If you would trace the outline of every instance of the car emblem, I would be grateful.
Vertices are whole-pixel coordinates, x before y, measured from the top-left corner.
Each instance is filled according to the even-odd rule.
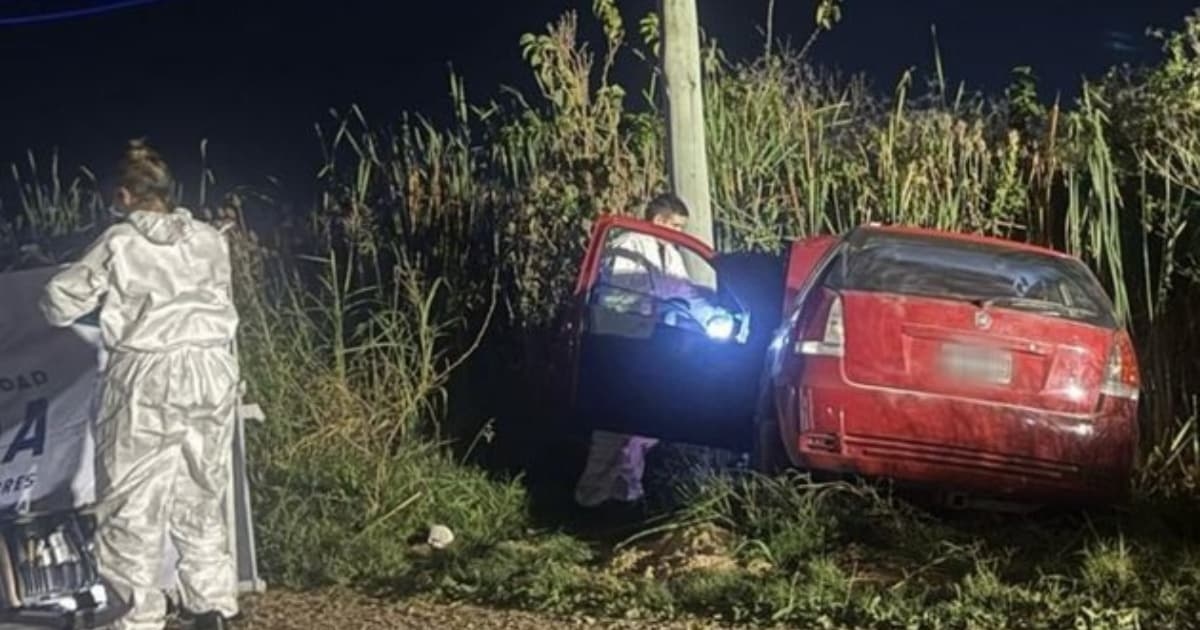
[[[975,314],[975,325],[978,329],[983,330],[989,329],[992,323],[992,317],[986,311],[980,311]]]

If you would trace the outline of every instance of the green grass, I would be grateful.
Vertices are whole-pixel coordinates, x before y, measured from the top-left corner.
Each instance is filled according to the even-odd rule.
[[[473,107],[461,78],[450,79],[454,123],[443,129],[414,114],[380,127],[354,107],[319,126],[321,198],[310,215],[262,232],[248,228],[252,218],[280,225],[275,202],[249,186],[220,191],[207,169],[189,200],[208,216],[239,220],[234,243],[245,372],[270,421],[250,428],[252,479],[262,565],[271,582],[301,587],[338,583],[398,595],[421,594],[548,611],[657,619],[689,614],[725,620],[836,628],[1167,628],[1200,626],[1198,367],[1199,338],[1187,312],[1200,303],[1200,234],[1195,221],[1200,190],[1199,20],[1163,37],[1166,61],[1141,71],[1117,70],[1086,86],[1079,103],[1039,103],[1032,73],[1021,69],[1004,95],[989,98],[908,72],[887,95],[807,64],[801,53],[773,49],[761,59],[734,62],[706,44],[706,111],[718,244],[725,249],[775,250],[788,240],[876,220],[986,233],[1053,246],[1080,255],[1109,287],[1137,340],[1143,371],[1143,457],[1131,513],[1002,517],[931,514],[871,486],[730,475],[716,456],[684,457],[666,473],[691,484],[678,490],[684,507],[657,520],[647,534],[616,546],[569,536],[555,523],[536,519],[523,483],[465,463],[489,445],[500,400],[447,423],[452,398],[478,398],[474,383],[450,379],[483,351],[515,358],[512,373],[534,373],[570,288],[589,220],[604,212],[633,212],[663,185],[663,127],[648,95],[661,82],[621,87],[610,78],[615,55],[630,51],[655,61],[656,21],[642,20],[641,43],[631,43],[613,1],[595,2],[603,39],[590,47],[579,39],[580,16],[568,15],[520,43],[540,88],[535,96],[509,92]],[[56,159],[19,164],[0,228],[1,251],[60,235],[93,235],[105,213],[91,173],[65,178]],[[449,525],[459,538],[441,553],[421,544],[432,524]]]
[[[1195,564],[1200,548],[1157,518],[1157,508],[1144,505],[1136,518],[1068,515],[1038,518],[928,515],[873,488],[843,484],[814,484],[800,477],[784,479],[712,477],[696,486],[690,507],[650,533],[616,548],[596,550],[573,538],[548,533],[486,547],[470,547],[427,558],[396,574],[389,593],[425,592],[448,598],[567,614],[587,614],[655,620],[684,614],[735,623],[784,623],[792,627],[867,628],[1063,628],[1191,628],[1200,618],[1200,573]]]

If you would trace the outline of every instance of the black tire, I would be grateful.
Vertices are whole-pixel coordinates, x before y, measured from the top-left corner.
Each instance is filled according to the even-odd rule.
[[[768,380],[764,375],[764,384],[760,387],[759,398],[754,418],[754,443],[751,455],[751,468],[758,473],[771,476],[780,474],[791,467],[788,455],[782,441],[774,402],[767,384]]]

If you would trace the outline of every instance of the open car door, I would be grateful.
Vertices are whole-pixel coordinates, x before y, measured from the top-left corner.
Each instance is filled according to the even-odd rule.
[[[571,345],[573,360],[572,416],[581,428],[605,430],[745,452],[752,444],[752,421],[758,382],[764,360],[764,346],[753,341],[751,314],[724,279],[718,259],[708,246],[684,234],[643,221],[624,217],[607,217],[596,223],[576,288]]]

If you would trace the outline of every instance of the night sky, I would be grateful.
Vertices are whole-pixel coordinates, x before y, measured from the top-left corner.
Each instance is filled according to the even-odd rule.
[[[78,0],[0,0],[0,164],[6,166],[32,149],[44,155],[57,146],[68,169],[82,163],[107,167],[127,137],[146,135],[166,152],[185,179],[201,139],[207,137],[219,179],[253,182],[270,173],[292,183],[311,179],[319,154],[313,124],[327,119],[329,108],[359,103],[375,121],[393,120],[403,110],[448,114],[447,68],[450,63],[465,77],[469,98],[478,103],[492,98],[503,83],[531,91],[531,76],[520,58],[519,35],[540,29],[567,8],[577,8],[590,19],[590,0],[491,0],[484,2],[400,2],[393,0],[341,0],[327,3],[268,0],[150,0],[104,14],[22,23],[14,18],[48,12],[80,10],[101,3]],[[1198,2],[1175,0],[843,0],[843,20],[811,53],[815,62],[865,74],[879,87],[887,90],[909,65],[932,69],[931,25],[935,24],[949,80],[987,91],[1002,90],[1014,66],[1033,65],[1046,95],[1075,95],[1081,75],[1097,75],[1114,63],[1153,61],[1159,46],[1143,35],[1149,26],[1176,28]],[[701,23],[734,56],[761,51],[768,0],[699,0]],[[776,0],[776,36],[802,43],[813,29],[813,0]],[[631,36],[636,37],[636,20],[657,5],[654,0],[620,0]]]

